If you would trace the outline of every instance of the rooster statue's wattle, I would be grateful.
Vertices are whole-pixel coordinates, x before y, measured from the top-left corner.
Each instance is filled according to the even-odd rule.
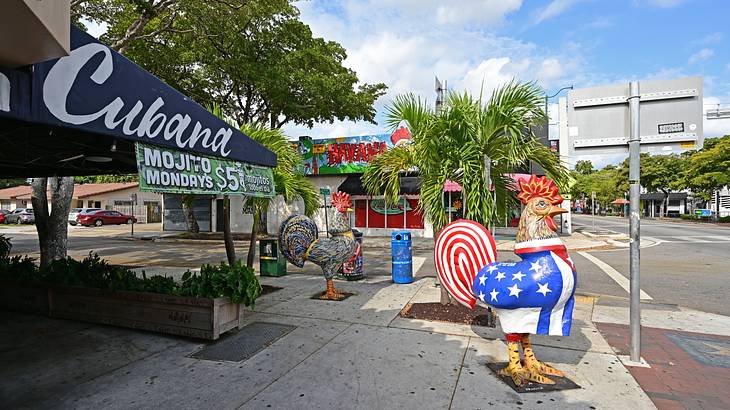
[[[289,217],[282,223],[279,233],[279,243],[281,251],[288,261],[300,268],[304,266],[305,261],[313,262],[322,268],[326,281],[326,290],[320,299],[333,300],[340,300],[344,298],[343,293],[335,289],[332,278],[342,264],[351,258],[356,245],[350,223],[349,213],[353,211],[349,195],[341,192],[332,193],[332,204],[336,211],[328,229],[331,238],[319,238],[317,225],[312,219],[304,215],[296,214]]]
[[[555,384],[548,376],[563,376],[562,372],[536,359],[529,340],[529,334],[566,336],[570,333],[576,281],[576,271],[563,243],[558,237],[553,217],[567,211],[557,206],[563,201],[553,181],[533,175],[527,183],[521,182],[518,197],[524,205],[515,242],[515,253],[523,259],[515,263],[496,263],[496,244],[486,228],[477,222],[466,220],[458,220],[446,226],[438,236],[434,253],[436,267],[442,284],[456,301],[472,308],[478,300],[494,307],[508,343],[509,363],[500,373],[511,377],[518,387],[530,381],[545,384]],[[524,360],[520,360],[519,346],[523,349]]]

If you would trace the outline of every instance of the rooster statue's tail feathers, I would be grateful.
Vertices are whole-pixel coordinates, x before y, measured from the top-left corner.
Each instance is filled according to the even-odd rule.
[[[469,308],[473,308],[476,302],[472,289],[474,278],[481,269],[496,261],[496,245],[492,236],[484,226],[477,222],[469,220],[461,219],[448,224],[439,234],[435,243],[434,256],[435,266],[440,279],[441,283],[453,298]]]
[[[312,219],[304,215],[295,214],[288,217],[280,227],[279,236],[279,246],[282,253],[289,262],[300,268],[304,266],[307,251],[313,242],[318,239],[318,228]]]

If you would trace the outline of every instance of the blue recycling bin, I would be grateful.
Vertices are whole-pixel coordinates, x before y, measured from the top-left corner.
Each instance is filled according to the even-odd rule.
[[[413,283],[412,257],[412,248],[411,233],[408,231],[394,231],[391,236],[392,252],[392,279],[394,283],[402,284]]]

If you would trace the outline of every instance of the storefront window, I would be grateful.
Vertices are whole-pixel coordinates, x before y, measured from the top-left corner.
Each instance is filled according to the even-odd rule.
[[[424,223],[422,214],[415,211],[418,203],[418,199],[401,198],[396,205],[386,206],[383,196],[369,199],[355,199],[355,227],[366,228],[377,228],[400,229],[406,228],[413,229],[423,229]]]

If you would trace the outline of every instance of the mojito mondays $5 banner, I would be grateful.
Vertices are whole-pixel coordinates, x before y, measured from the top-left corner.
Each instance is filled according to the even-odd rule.
[[[234,194],[261,197],[273,197],[276,193],[271,169],[240,162],[192,154],[141,143],[136,143],[136,154],[140,185],[140,190],[167,193],[194,194]]]

